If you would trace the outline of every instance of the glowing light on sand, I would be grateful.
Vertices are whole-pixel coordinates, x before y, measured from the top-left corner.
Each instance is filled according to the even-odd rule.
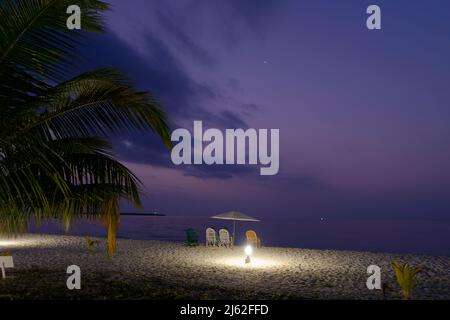
[[[233,258],[227,258],[219,259],[216,264],[224,265],[224,266],[241,268],[250,269],[266,269],[275,268],[279,266],[281,264],[273,260],[269,259],[265,259],[256,257],[252,257],[251,262],[252,263],[245,263],[244,259],[241,258],[243,257],[237,257]]]
[[[0,239],[0,247],[7,247],[16,246],[20,245],[20,241],[16,240],[8,240]]]
[[[51,239],[46,238],[37,236],[28,235],[26,236],[15,238],[0,238],[0,249],[10,249],[27,247],[46,246],[52,246],[52,242]]]
[[[252,254],[253,250],[251,246],[249,245],[246,246],[244,251],[246,255],[245,262],[247,264],[251,263],[251,260],[250,255]]]

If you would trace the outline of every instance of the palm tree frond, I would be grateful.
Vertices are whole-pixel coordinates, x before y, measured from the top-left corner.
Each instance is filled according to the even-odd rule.
[[[148,93],[136,91],[129,83],[123,75],[113,70],[107,69],[101,69],[96,71],[88,72],[54,87],[36,99],[37,106],[44,101],[40,108],[41,112],[36,115],[31,115],[20,132],[28,132],[33,129],[38,131],[46,140],[71,137],[108,136],[126,131],[141,130],[151,130],[157,133],[170,148],[171,143],[168,133],[168,126],[165,114],[156,99]]]
[[[86,31],[93,32],[101,32],[104,27],[101,13],[109,9],[109,5],[101,1],[95,0],[3,0],[0,4],[0,77],[4,74],[6,66],[19,70],[27,70],[28,74],[35,76],[42,75],[47,79],[56,81],[67,75],[74,62],[79,59],[75,51],[77,44]],[[83,32],[77,31],[68,31],[67,26],[68,15],[65,10],[71,5],[78,5],[81,10],[82,26]]]

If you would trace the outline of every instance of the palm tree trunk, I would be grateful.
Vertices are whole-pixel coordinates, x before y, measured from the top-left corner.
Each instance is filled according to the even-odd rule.
[[[405,289],[404,291],[403,289],[403,300],[409,300],[410,298],[410,291]]]
[[[114,196],[107,202],[105,215],[104,218],[104,223],[106,224],[108,232],[107,240],[108,248],[108,257],[112,257],[116,254],[117,248],[117,240],[116,242],[117,233],[120,222],[120,217],[119,198]]]

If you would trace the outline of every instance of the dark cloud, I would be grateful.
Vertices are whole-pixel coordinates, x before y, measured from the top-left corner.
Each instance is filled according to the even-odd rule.
[[[183,171],[185,176],[190,176],[205,179],[229,179],[236,175],[252,175],[256,176],[259,174],[257,166],[243,165],[198,165],[194,166],[185,166]]]
[[[205,127],[230,128],[246,128],[247,124],[238,113],[228,110],[206,110],[197,104],[196,99],[202,98],[208,100],[224,99],[216,90],[207,86],[198,84],[189,77],[188,73],[179,66],[164,43],[152,36],[147,35],[144,46],[148,49],[148,56],[143,57],[135,52],[117,37],[111,34],[98,36],[89,38],[89,44],[83,53],[88,62],[83,67],[87,70],[102,67],[114,67],[120,70],[126,70],[126,74],[131,78],[140,89],[146,90],[150,89],[163,104],[169,115],[174,120],[171,127],[176,128],[176,119],[180,118],[205,121]],[[226,179],[231,178],[233,174],[239,174],[255,171],[251,166],[175,166],[171,162],[169,151],[156,135],[150,133],[137,133],[113,138],[114,149],[121,160],[180,170],[186,175],[202,178],[211,178]]]
[[[89,70],[104,67],[113,67],[124,72],[129,76],[139,89],[149,91],[156,95],[170,115],[174,115],[188,104],[196,97],[198,86],[178,64],[166,46],[160,40],[148,34],[143,45],[148,53],[146,57],[141,56],[111,32],[106,33],[108,34],[91,36],[83,52],[86,61],[83,65],[83,70]]]
[[[170,152],[160,140],[157,136],[151,133],[147,133],[143,134],[139,134],[125,137],[114,137],[113,142],[114,149],[121,160],[131,162],[143,164],[148,164],[159,167],[172,167],[172,164],[170,156]]]
[[[245,104],[241,105],[242,112],[241,110],[242,115],[247,116],[245,117],[250,117],[254,116],[254,115],[262,112],[263,111],[263,107],[252,103],[248,104]]]
[[[227,85],[231,90],[239,92],[240,91],[242,91],[242,89],[240,85],[239,80],[235,78],[231,78],[227,80]]]
[[[180,171],[183,175],[207,179],[213,178],[218,179],[227,179],[231,178],[235,175],[239,175],[250,174],[255,176],[259,176],[259,166],[243,165],[181,165],[177,166],[172,163],[170,156],[170,152],[163,144],[159,142],[157,136],[150,134],[145,134],[126,137],[117,137],[114,141],[114,147],[121,160],[126,161],[143,164],[147,164],[158,167],[170,168]]]
[[[203,123],[205,128],[210,127],[221,129],[231,128],[229,129],[237,128],[247,129],[249,126],[241,115],[239,113],[229,110],[222,110],[217,113],[213,113],[204,109],[198,108],[193,114],[195,120],[201,120]]]
[[[246,104],[242,106],[246,109],[248,109],[252,111],[261,111],[262,109],[262,107],[258,105],[250,103],[251,104]]]
[[[251,30],[252,36],[261,36],[277,13],[282,12],[288,1],[284,0],[217,0],[213,1],[205,0],[192,0],[190,3],[191,12],[194,12],[207,9],[208,13],[215,18],[216,25],[214,27],[217,32],[217,36],[226,41],[231,48],[235,47],[243,41],[243,31]]]
[[[232,111],[228,110],[223,110],[220,115],[223,120],[223,122],[227,128],[242,128],[244,129],[248,127],[248,126],[244,120],[236,113]]]
[[[145,45],[149,51],[148,59],[137,54],[118,38],[112,34],[93,37],[89,41],[88,50],[83,51],[86,57],[91,57],[83,67],[87,70],[102,67],[115,67],[122,70],[126,70],[126,74],[133,80],[140,89],[146,90],[150,88],[157,96],[171,116],[175,118],[182,116],[196,120],[202,120],[214,127],[247,127],[245,122],[235,111],[221,110],[217,114],[200,108],[195,101],[199,96],[209,99],[220,99],[214,90],[203,85],[196,84],[178,64],[163,43],[154,37],[147,36]],[[207,177],[221,179],[229,179],[235,174],[252,172],[253,168],[249,167],[231,166],[174,166],[170,158],[170,153],[158,137],[151,133],[138,133],[126,136],[113,137],[113,147],[121,160],[180,170],[184,175],[199,177]],[[175,123],[172,128],[177,128]]]
[[[282,171],[279,174],[270,179],[270,184],[273,185],[273,184],[277,185],[277,189],[287,190],[291,190],[296,189],[296,190],[309,189],[309,190],[313,189],[324,188],[323,182],[317,177],[310,175],[296,173],[292,174],[287,174]],[[264,179],[264,177],[261,178]]]
[[[191,78],[189,74],[180,64],[167,46],[158,38],[150,34],[145,35],[145,41],[142,45],[146,52],[145,56],[140,55],[112,33],[104,35],[90,36],[88,44],[82,52],[87,61],[83,66],[83,70],[89,70],[102,67],[113,67],[126,73],[139,89],[149,91],[157,97],[163,105],[171,118],[175,120],[178,118],[207,121],[212,126],[224,127],[231,124],[233,120],[237,122],[233,125],[245,126],[245,121],[235,111],[226,111],[211,107],[218,101],[226,104],[235,103],[229,98],[222,94],[221,89],[198,83]],[[258,109],[254,104],[243,105],[242,109]]]
[[[190,102],[197,94],[196,85],[182,68],[177,64],[167,48],[156,38],[147,35],[145,46],[149,49],[149,57],[145,58],[138,54],[111,32],[107,34],[93,36],[88,39],[88,44],[82,52],[86,60],[81,71],[104,67],[112,67],[124,71],[140,90],[150,90],[162,104],[171,119],[177,114],[186,112],[185,108],[189,106]],[[170,153],[157,136],[151,133],[137,133],[125,136],[113,138],[113,145],[119,157],[123,160],[166,167],[171,166]],[[127,145],[126,141],[132,143]]]
[[[193,40],[192,34],[186,31],[187,29],[182,27],[177,16],[172,11],[164,10],[165,11],[159,10],[156,12],[156,16],[159,23],[163,28],[169,35],[171,39],[175,44],[180,46],[183,52],[188,54],[192,56],[196,61],[208,67],[215,66],[216,62],[212,55],[209,53],[197,43]]]
[[[274,16],[275,13],[279,12],[283,9],[286,4],[286,0],[254,0],[236,1],[232,1],[222,0],[224,4],[228,6],[232,11],[232,15],[236,16],[240,16],[242,20],[246,22],[253,30],[259,32],[267,24],[269,19]]]
[[[90,35],[82,53],[86,60],[81,71],[104,67],[113,67],[124,72],[140,90],[148,90],[161,102],[168,114],[172,129],[179,127],[178,123],[188,124],[196,120],[203,120],[205,128],[212,127],[221,129],[230,128],[248,128],[247,119],[255,112],[259,112],[261,108],[253,104],[242,103],[229,97],[218,87],[194,81],[178,56],[180,52],[189,56],[203,66],[211,68],[216,64],[214,57],[200,45],[189,27],[189,21],[165,2],[155,2],[155,9],[152,14],[159,28],[146,32],[138,45],[139,51],[122,40],[111,31],[101,35]],[[157,136],[151,133],[134,133],[112,138],[114,148],[120,159],[127,161],[180,170],[186,175],[202,178],[212,178],[227,179],[236,174],[256,172],[256,168],[251,166],[174,166],[171,161],[169,152]],[[237,17],[256,31],[265,15],[270,15],[274,8],[273,1],[251,1],[245,4],[240,1],[224,1],[221,5],[213,6],[210,10],[226,10],[229,16]],[[240,83],[235,79],[228,84],[237,88]]]

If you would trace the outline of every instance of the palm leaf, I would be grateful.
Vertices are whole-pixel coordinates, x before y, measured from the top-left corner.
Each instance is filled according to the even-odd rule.
[[[82,30],[98,32],[103,30],[103,20],[100,13],[110,7],[104,2],[96,0],[3,0],[0,4],[0,76],[6,71],[5,67],[9,67],[13,70],[26,70],[27,74],[35,76],[40,75],[50,80],[57,81],[67,75],[73,65],[78,59],[75,49],[84,33],[67,30],[66,22],[68,17],[66,10],[69,5],[77,5],[81,8],[82,24]]]
[[[157,133],[170,148],[171,143],[168,133],[168,125],[165,119],[165,114],[159,104],[148,92],[136,92],[121,73],[108,69],[103,69],[83,74],[48,90],[44,95],[35,98],[35,108],[42,111],[38,114],[30,114],[24,122],[22,114],[19,119],[23,120],[22,127],[15,135],[29,133],[33,130],[47,140],[70,137],[106,136],[110,134],[116,134],[124,131],[145,130],[151,130]]]
[[[403,297],[407,301],[410,297],[411,290],[415,287],[417,279],[417,274],[423,270],[418,268],[411,269],[409,263],[400,264],[394,261],[393,266],[397,281],[401,289],[402,289]]]

